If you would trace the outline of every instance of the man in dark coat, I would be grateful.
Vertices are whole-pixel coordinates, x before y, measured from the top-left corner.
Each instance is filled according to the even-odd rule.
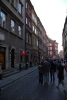
[[[56,65],[52,62],[54,61],[52,59],[50,63],[51,63],[50,73],[51,83],[53,81],[54,83],[55,79]]]
[[[43,75],[44,71],[43,68],[43,64],[44,60],[42,59],[38,65],[39,75],[39,84],[43,84]]]
[[[57,89],[58,88],[59,88],[60,83],[61,83],[64,89],[62,90],[66,91],[66,87],[65,87],[64,83],[63,79],[64,81],[64,67],[65,66],[61,65],[61,61],[58,62],[57,71],[58,83]]]
[[[43,63],[44,71],[44,83],[47,83],[48,85],[49,81],[49,73],[51,65],[46,58],[45,60],[44,58],[44,65]]]

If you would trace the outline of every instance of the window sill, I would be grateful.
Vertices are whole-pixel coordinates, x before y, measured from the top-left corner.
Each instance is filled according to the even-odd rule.
[[[0,26],[0,28],[1,28],[8,32],[9,30],[5,28]]]
[[[18,12],[19,15],[23,18],[22,14],[21,14]]]
[[[10,33],[16,36],[18,35],[10,31]]]
[[[19,38],[23,39],[23,38],[18,35]]]

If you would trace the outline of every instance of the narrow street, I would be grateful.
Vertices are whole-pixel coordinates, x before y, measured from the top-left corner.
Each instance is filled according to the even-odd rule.
[[[60,85],[60,89],[57,89],[56,87],[57,83],[57,79],[56,79],[54,84],[50,82],[49,85],[43,85],[43,86],[38,84],[38,70],[35,71],[31,73],[26,76],[25,76],[19,80],[12,84],[4,88],[3,89],[1,93],[0,94],[0,100],[67,100],[67,93],[64,92],[63,89],[62,85]],[[65,73],[65,82],[67,88],[67,80],[66,82],[67,73]]]

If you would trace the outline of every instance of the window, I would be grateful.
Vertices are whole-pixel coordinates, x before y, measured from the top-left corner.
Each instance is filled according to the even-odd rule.
[[[21,26],[18,26],[18,33],[21,38]]]
[[[15,33],[15,24],[14,20],[11,20],[11,32],[14,33]]]
[[[37,41],[37,47],[38,45],[38,39]]]
[[[28,3],[26,3],[26,8],[28,8]]]
[[[29,13],[31,16],[31,9],[29,7]]]
[[[1,12],[0,21],[0,26],[4,28],[6,28],[6,14],[3,12]]]
[[[52,50],[52,47],[50,47],[50,50]]]
[[[22,6],[20,2],[18,5],[18,11],[21,15],[22,11]]]
[[[32,13],[32,18],[34,21],[34,15]]]
[[[11,2],[14,7],[15,7],[15,0],[11,0],[13,1]]]
[[[34,32],[34,25],[32,27]]]
[[[29,26],[31,29],[31,22],[29,20]]]
[[[50,51],[50,55],[52,55],[52,51]]]
[[[28,18],[26,16],[26,24],[28,24]]]
[[[36,33],[36,28],[35,30],[35,35]]]
[[[52,44],[49,45],[52,46]]]
[[[26,43],[28,43],[28,33],[26,33]]]
[[[31,44],[31,36],[29,36],[29,44]]]

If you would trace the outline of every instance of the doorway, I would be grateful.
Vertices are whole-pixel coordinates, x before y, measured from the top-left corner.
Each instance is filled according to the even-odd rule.
[[[5,68],[5,52],[0,52],[0,63],[2,63],[2,70],[6,69]]]

